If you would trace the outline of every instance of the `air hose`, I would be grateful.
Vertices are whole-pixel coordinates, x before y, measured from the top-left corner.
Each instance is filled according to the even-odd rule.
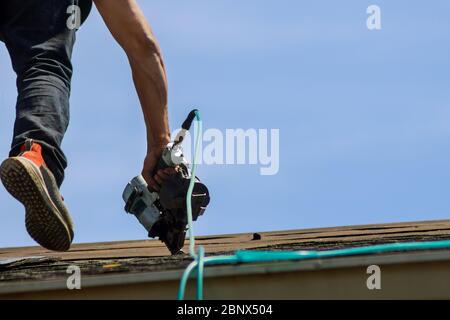
[[[178,300],[184,300],[187,283],[192,272],[197,270],[197,277],[196,300],[203,300],[203,281],[204,267],[208,265],[219,265],[245,263],[270,262],[283,261],[296,261],[321,258],[327,258],[347,256],[375,254],[379,253],[413,251],[440,249],[450,248],[450,240],[422,242],[391,243],[361,247],[332,250],[318,251],[259,251],[239,250],[231,255],[222,255],[209,257],[205,257],[205,252],[202,246],[199,247],[198,253],[195,252],[195,236],[193,226],[191,199],[195,180],[195,176],[200,142],[201,124],[200,114],[195,110],[195,118],[198,124],[198,129],[193,157],[192,172],[191,180],[186,199],[189,234],[189,249],[190,255],[194,260],[185,270],[181,278],[178,296]]]

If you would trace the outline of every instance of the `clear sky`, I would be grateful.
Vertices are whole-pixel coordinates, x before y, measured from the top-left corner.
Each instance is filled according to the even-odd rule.
[[[176,129],[193,105],[201,109],[205,128],[280,129],[280,170],[276,176],[260,176],[259,166],[201,165],[198,174],[210,188],[212,201],[205,215],[196,224],[196,234],[217,234],[450,218],[450,18],[450,1],[380,1],[344,0],[340,1],[258,0],[235,1],[227,0],[153,1],[141,0],[140,3],[162,46],[170,84],[170,117],[172,129]],[[121,195],[126,182],[140,172],[145,150],[144,125],[125,55],[109,34],[97,12],[94,8],[89,18],[79,32],[73,60],[75,70],[71,103],[71,123],[63,145],[70,162],[62,192],[76,222],[76,242],[145,239],[146,233],[133,217],[124,213]],[[6,49],[0,45],[0,154],[5,157],[9,150],[14,116],[15,84]],[[35,244],[25,231],[23,207],[0,188],[0,247]],[[382,30],[370,31],[366,28],[367,8],[371,3],[381,7]]]

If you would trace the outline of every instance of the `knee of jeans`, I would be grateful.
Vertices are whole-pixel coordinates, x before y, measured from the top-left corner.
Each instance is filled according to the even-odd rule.
[[[31,83],[39,81],[43,82],[47,82],[52,86],[61,89],[69,88],[73,72],[73,69],[69,53],[62,54],[54,52],[36,52],[34,56],[30,57],[31,63],[26,63],[25,65],[18,74],[18,80],[19,84],[24,82]]]
[[[31,82],[36,80],[54,79],[58,79],[68,86],[72,77],[73,69],[71,61],[72,52],[75,41],[75,31],[65,28],[56,34],[49,34],[43,35],[41,40],[37,41],[29,36],[23,39],[21,43],[17,43],[17,39],[11,34],[7,45],[11,58],[14,70],[17,74],[18,85],[25,81]]]

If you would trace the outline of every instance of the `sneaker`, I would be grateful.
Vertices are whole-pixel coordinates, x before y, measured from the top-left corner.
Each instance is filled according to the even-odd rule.
[[[42,156],[42,146],[32,140],[27,140],[21,148],[20,156],[7,158],[0,166],[0,174],[1,180],[9,193],[24,205],[26,212],[25,221],[27,230],[31,237],[43,247],[55,251],[66,251],[69,249],[74,236],[73,229],[73,223],[69,213],[64,203],[54,176],[47,167]]]

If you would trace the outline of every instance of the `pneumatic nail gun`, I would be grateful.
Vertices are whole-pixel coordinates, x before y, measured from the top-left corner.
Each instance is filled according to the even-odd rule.
[[[153,172],[169,167],[177,168],[176,172],[163,182],[161,189],[157,192],[149,188],[148,184],[141,175],[134,178],[127,185],[123,193],[123,199],[126,203],[125,212],[135,215],[138,220],[145,228],[150,238],[159,238],[167,247],[172,255],[181,253],[185,240],[188,222],[187,214],[186,199],[192,174],[188,162],[183,154],[182,143],[194,120],[197,110],[193,110],[183,124],[181,130],[173,142],[166,147]],[[193,221],[203,214],[210,201],[209,191],[206,186],[196,177],[191,199]]]

